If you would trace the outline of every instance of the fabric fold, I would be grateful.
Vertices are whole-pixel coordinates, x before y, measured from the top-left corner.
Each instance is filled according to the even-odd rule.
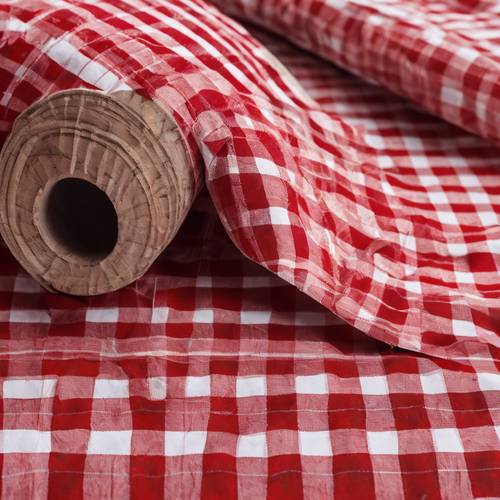
[[[499,194],[492,180],[496,173],[488,172],[489,177],[468,177],[456,187],[469,196],[465,207],[454,210],[453,196],[436,186],[428,190],[430,173],[408,172],[407,186],[387,168],[397,164],[402,153],[390,148],[381,154],[380,139],[373,138],[362,124],[352,124],[310,97],[288,70],[243,28],[202,1],[66,2],[48,3],[27,1],[2,4],[2,38],[0,53],[7,69],[2,101],[2,130],[8,132],[16,115],[31,103],[56,91],[82,87],[102,90],[111,95],[124,85],[170,112],[185,139],[191,157],[203,159],[205,181],[222,222],[231,239],[245,255],[292,284],[365,333],[396,346],[447,358],[482,345],[498,346],[499,285],[490,279],[500,269],[500,227],[495,211]],[[481,143],[483,153],[493,159],[499,155],[494,147]],[[488,216],[482,217],[474,207],[474,200],[483,200]],[[88,78],[97,63],[107,77]],[[296,4],[289,4],[282,19],[292,19]],[[471,136],[461,139],[465,148],[479,140]],[[318,10],[307,12],[311,19],[325,19]],[[273,21],[272,10],[261,19]],[[408,143],[419,144],[419,138],[407,138]],[[492,134],[489,118],[484,125]]]
[[[452,0],[429,2],[425,0],[396,1],[344,0],[297,1],[278,0],[242,0],[216,1],[220,8],[242,20],[250,21],[281,35],[304,48],[366,79],[377,83],[413,101],[432,113],[467,130],[498,143],[500,134],[500,56],[498,52],[500,7],[494,0],[463,2]]]
[[[200,0],[21,1],[0,2],[0,144],[19,138],[37,154],[18,158],[28,166],[50,144],[52,153],[34,166],[33,185],[68,163],[80,173],[77,158],[101,174],[90,180],[112,202],[135,205],[123,177],[138,169],[162,171],[154,180],[164,186],[174,141],[191,161],[179,164],[199,195],[190,210],[168,213],[187,217],[177,235],[144,275],[128,286],[106,294],[82,296],[48,293],[26,274],[0,239],[0,450],[1,494],[7,498],[298,498],[499,498],[500,492],[498,332],[499,264],[499,150],[494,144],[418,109],[412,102],[353,75],[273,34],[237,23]],[[62,117],[56,136],[45,140],[38,132],[52,126],[54,116]],[[150,190],[151,201],[176,201],[172,193]],[[490,3],[464,0],[440,5],[461,8]],[[158,161],[118,162],[120,150],[126,160],[138,155]],[[29,121],[42,109],[47,120]],[[323,2],[309,2],[311,16]],[[300,2],[290,2],[282,13],[291,12]],[[33,213],[28,208],[18,218],[27,221]],[[345,2],[334,0],[327,3],[339,9]],[[123,152],[115,139],[124,133]],[[111,186],[124,187],[119,197]]]

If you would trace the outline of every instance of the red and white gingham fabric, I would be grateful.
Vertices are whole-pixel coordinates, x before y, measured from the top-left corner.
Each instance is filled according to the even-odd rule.
[[[495,209],[496,177],[483,184],[473,180],[455,180],[460,207],[455,209],[455,192],[445,194],[440,185],[427,185],[410,172],[402,185],[385,167],[399,158],[379,154],[380,142],[314,101],[265,49],[239,26],[200,1],[151,2],[147,1],[81,2],[27,0],[0,5],[4,12],[2,57],[5,88],[1,103],[5,118],[0,126],[7,132],[15,116],[30,103],[49,92],[83,85],[108,91],[132,87],[170,109],[187,137],[194,158],[203,157],[206,183],[225,229],[244,254],[288,281],[361,330],[390,344],[444,357],[478,348],[477,343],[500,345],[498,330],[500,311],[500,227]],[[496,150],[484,149],[495,157]]]
[[[397,93],[410,98],[434,113],[455,124],[498,142],[500,134],[500,4],[496,0],[230,0],[215,0],[227,11],[280,33],[296,43],[367,79],[377,82]]]
[[[231,244],[205,194],[190,215],[178,237],[146,276],[122,291],[95,298],[62,297],[41,292],[30,278],[21,272],[5,248],[0,251],[0,292],[1,448],[2,496],[12,498],[298,498],[494,498],[500,495],[499,409],[497,351],[445,360],[392,348],[355,330],[293,287],[245,258]]]
[[[0,80],[2,87],[0,126],[6,135],[16,115],[45,93],[78,86],[103,89],[134,88],[172,108],[196,155],[202,155],[211,202],[204,192],[175,241],[145,277],[122,291],[96,298],[72,298],[44,293],[22,272],[4,247],[0,255],[0,329],[2,492],[6,497],[155,497],[342,498],[492,498],[500,496],[500,376],[498,372],[500,213],[499,151],[494,145],[416,110],[411,104],[265,34],[256,33],[300,83],[302,87],[242,28],[199,1],[135,2],[21,2],[0,5]],[[356,327],[349,326],[309,297],[314,298]],[[231,243],[224,229],[241,251],[262,266],[249,262]],[[371,338],[366,334],[421,354],[398,349]],[[340,2],[313,2],[325,8]],[[307,10],[312,20],[322,10]]]

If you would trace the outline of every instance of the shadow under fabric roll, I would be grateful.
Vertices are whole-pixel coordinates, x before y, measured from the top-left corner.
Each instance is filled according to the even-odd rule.
[[[110,94],[89,90],[77,89],[54,93],[33,104],[18,117],[0,156],[0,228],[5,241],[14,255],[28,272],[43,286],[50,290],[79,295],[95,295],[119,289],[143,275],[176,234],[194,200],[196,193],[193,171],[181,132],[172,117],[155,103],[132,91],[120,91]]]

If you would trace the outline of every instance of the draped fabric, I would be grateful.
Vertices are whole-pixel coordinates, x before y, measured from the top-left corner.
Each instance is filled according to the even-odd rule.
[[[203,1],[24,1],[0,3],[0,141],[5,139],[16,117],[34,101],[59,90],[83,87],[111,93],[129,88],[169,109],[185,135],[201,195],[176,239],[145,276],[120,292],[92,298],[73,298],[45,293],[20,269],[5,247],[0,250],[0,363],[2,379],[2,493],[8,497],[174,497],[322,498],[331,496],[365,498],[488,498],[500,496],[499,416],[500,244],[499,99],[499,9],[496,2],[292,1],[220,1],[234,21]],[[242,26],[239,21],[256,23],[275,33]]]

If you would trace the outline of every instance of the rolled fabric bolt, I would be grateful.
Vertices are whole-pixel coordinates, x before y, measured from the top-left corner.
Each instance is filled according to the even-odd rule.
[[[75,295],[98,295],[124,287],[143,275],[176,234],[196,196],[193,168],[183,137],[173,118],[156,104],[132,91],[123,91],[107,94],[91,90],[78,89],[55,93],[42,99],[25,110],[17,119],[0,155],[0,230],[7,245],[21,264],[41,285],[49,290]]]

